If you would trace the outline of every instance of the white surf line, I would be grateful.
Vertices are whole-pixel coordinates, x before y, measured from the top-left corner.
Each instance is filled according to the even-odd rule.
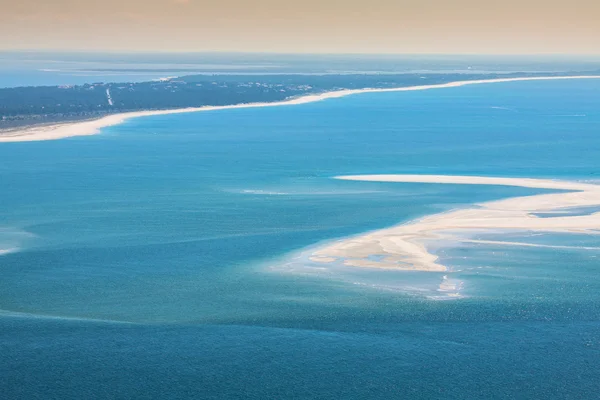
[[[312,253],[310,259],[323,264],[334,263],[341,263],[347,266],[422,271],[446,271],[447,267],[438,263],[438,256],[429,251],[428,246],[436,241],[462,242],[461,234],[467,235],[475,231],[480,232],[514,231],[600,234],[600,212],[581,216],[562,216],[551,218],[539,218],[534,213],[569,207],[600,205],[600,185],[566,181],[520,178],[500,178],[468,176],[414,175],[359,175],[334,177],[342,180],[384,182],[517,186],[529,188],[565,190],[565,192],[518,197],[478,204],[474,207],[435,214],[397,226],[338,241],[318,249]],[[380,256],[376,261],[372,256]]]
[[[505,246],[529,247],[540,248],[564,249],[581,250],[585,250],[600,251],[600,247],[579,246],[557,245],[548,245],[532,243],[522,242],[506,241],[484,240],[477,240],[475,239],[471,240],[465,239],[460,242],[466,243],[483,244]]]
[[[126,324],[131,325],[138,324],[135,322],[126,321],[107,319],[102,319],[79,317],[74,317],[51,315],[42,314],[26,312],[14,311],[4,309],[0,309],[0,317],[11,318],[23,318],[38,319],[55,320],[72,321],[87,322],[98,323],[121,324]]]
[[[278,102],[262,103],[252,103],[223,106],[210,106],[163,110],[129,112],[110,115],[97,120],[32,127],[9,131],[0,135],[0,142],[15,142],[53,140],[77,136],[82,136],[98,134],[102,128],[118,125],[130,119],[150,116],[233,109],[283,106],[304,104],[336,98],[365,93],[376,93],[413,91],[450,88],[470,85],[527,81],[561,80],[580,79],[600,79],[600,76],[558,76],[536,77],[505,78],[459,81],[440,84],[413,86],[394,88],[374,88],[342,90],[304,96]]]
[[[0,249],[0,256],[17,252],[18,250],[19,252],[19,248],[15,247],[14,248],[10,248]]]

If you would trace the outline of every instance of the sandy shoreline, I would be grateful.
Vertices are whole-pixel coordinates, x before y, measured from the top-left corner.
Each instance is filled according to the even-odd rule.
[[[427,85],[393,88],[340,90],[316,95],[309,95],[279,102],[265,103],[253,103],[224,106],[211,106],[165,110],[128,112],[110,115],[99,119],[81,122],[62,123],[18,129],[0,133],[0,142],[16,142],[54,140],[77,136],[82,136],[98,134],[102,128],[118,125],[130,119],[151,116],[232,109],[285,106],[303,104],[364,93],[378,93],[426,90],[459,87],[469,85],[495,83],[527,81],[552,80],[583,79],[600,79],[600,76],[549,76],[547,77],[532,77],[506,78],[460,81],[441,84]]]
[[[578,207],[600,206],[600,185],[565,181],[519,178],[501,178],[465,176],[415,175],[361,175],[334,177],[344,180],[380,182],[489,185],[513,186],[530,188],[564,190],[565,192],[518,197],[478,204],[471,207],[432,215],[397,226],[334,242],[314,251],[310,259],[321,260],[321,264],[338,263],[348,266],[438,272],[446,271],[447,267],[439,263],[436,255],[429,251],[428,244],[442,240],[454,243],[470,241],[465,239],[474,232],[512,231],[600,234],[600,212],[583,215],[563,215],[543,218],[535,216],[536,212]],[[500,244],[504,242],[482,241],[471,241],[477,243]],[[529,245],[506,241],[505,245]]]

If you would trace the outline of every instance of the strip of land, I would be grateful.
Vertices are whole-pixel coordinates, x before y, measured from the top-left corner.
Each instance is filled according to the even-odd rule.
[[[418,175],[357,175],[335,177],[344,180],[378,182],[453,184],[470,185],[491,185],[560,190],[562,192],[511,198],[479,204],[473,207],[432,215],[394,227],[369,233],[361,236],[340,240],[316,250],[309,256],[312,261],[324,264],[333,263],[340,263],[346,266],[425,271],[446,271],[447,267],[439,263],[438,257],[428,249],[439,241],[454,243],[463,241],[475,232],[479,233],[508,232],[540,232],[600,234],[600,212],[577,216],[561,215],[550,218],[540,218],[533,214],[542,211],[554,211],[566,208],[596,206],[600,206],[600,185],[586,183],[565,181],[521,178],[503,178],[468,176]]]
[[[282,106],[303,104],[364,93],[372,93],[412,91],[450,88],[478,84],[485,84],[510,82],[551,80],[586,79],[600,79],[600,76],[542,76],[475,80],[459,81],[440,84],[413,86],[394,88],[374,88],[341,90],[328,92],[320,94],[307,95],[278,102],[271,102],[251,103],[222,106],[193,107],[167,110],[141,111],[114,114],[98,119],[89,121],[35,126],[7,131],[0,133],[0,142],[16,142],[54,140],[77,136],[82,136],[98,134],[103,128],[118,125],[130,119],[151,116],[231,109]]]

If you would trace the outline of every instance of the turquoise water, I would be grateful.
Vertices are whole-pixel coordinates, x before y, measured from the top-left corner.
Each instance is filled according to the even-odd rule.
[[[595,398],[600,387],[600,250],[600,237],[575,235],[531,235],[526,232],[478,239],[519,241],[567,248],[522,247],[466,243],[436,250],[453,269],[452,278],[463,281],[466,298],[450,301],[429,300],[443,274],[360,270],[291,271],[284,266],[304,250],[332,240],[390,226],[419,217],[483,201],[542,192],[524,188],[335,181],[330,177],[343,174],[402,173],[534,177],[598,181],[600,146],[600,81],[548,81],[485,85],[420,92],[368,94],[297,106],[233,110],[143,118],[104,130],[101,135],[46,142],[0,144],[0,249],[7,252],[0,256],[0,388],[7,398],[365,398]]]

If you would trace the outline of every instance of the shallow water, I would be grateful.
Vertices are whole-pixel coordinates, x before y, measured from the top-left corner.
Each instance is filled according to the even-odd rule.
[[[584,216],[594,214],[600,212],[600,207],[594,206],[589,207],[575,207],[563,209],[559,209],[555,211],[551,212],[541,213],[533,213],[533,215],[543,218],[549,218],[565,216]]]
[[[104,130],[101,135],[48,142],[0,144],[0,204],[0,276],[0,370],[4,376],[0,388],[11,398],[139,397],[144,398],[394,398],[593,398],[598,388],[600,315],[598,251],[580,248],[600,247],[598,236],[505,234],[477,239],[530,243],[563,248],[466,243],[436,250],[454,271],[449,274],[334,268],[292,270],[286,265],[320,243],[386,227],[426,215],[489,200],[540,193],[530,188],[336,181],[330,177],[343,174],[404,173],[503,176],[597,180],[600,155],[600,81],[548,81],[497,84],[418,92],[368,94],[290,107],[233,110],[143,118]],[[467,298],[450,301],[433,301],[444,275],[462,285]]]

